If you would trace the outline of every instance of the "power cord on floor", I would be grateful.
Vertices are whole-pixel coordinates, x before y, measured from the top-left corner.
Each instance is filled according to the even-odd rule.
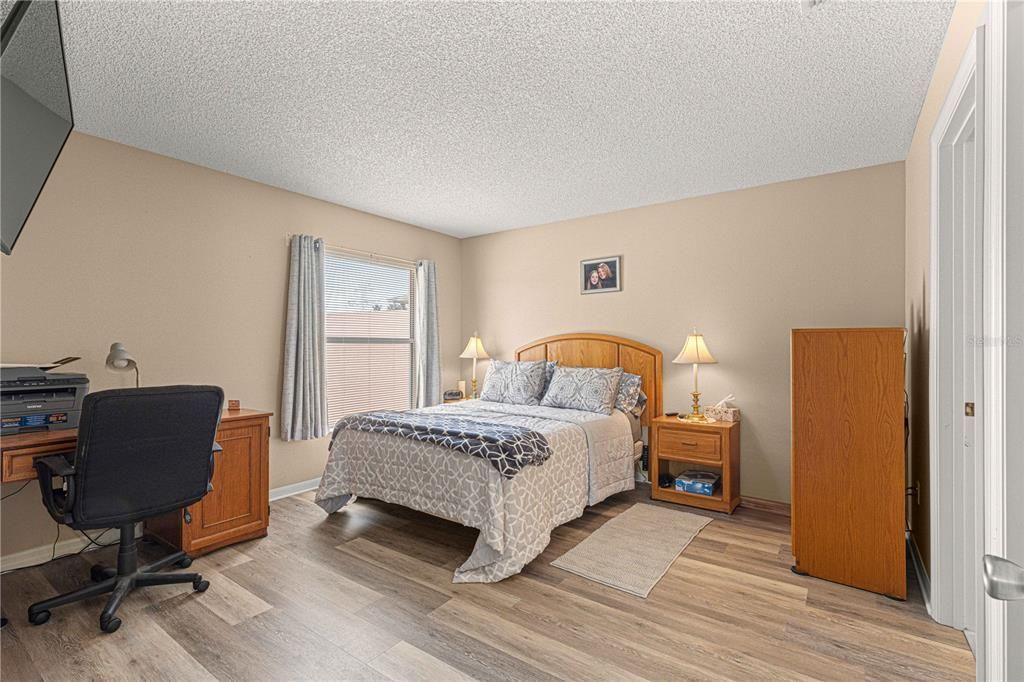
[[[12,572],[25,569],[38,567],[59,559],[79,555],[94,546],[98,548],[112,547],[120,544],[119,540],[108,543],[99,542],[103,535],[115,529],[106,529],[94,538],[80,529],[78,532],[87,539],[87,543],[78,550],[60,556],[56,556],[56,547],[60,538],[60,524],[55,523],[56,532],[54,540],[51,547],[51,558],[37,563],[5,571],[3,571],[0,575],[5,575]]]
[[[1,497],[0,496],[0,501],[5,500],[21,492],[27,486],[33,481],[29,480],[24,482],[18,489]]]

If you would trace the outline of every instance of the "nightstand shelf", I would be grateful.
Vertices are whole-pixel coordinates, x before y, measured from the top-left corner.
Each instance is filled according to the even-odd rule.
[[[653,499],[687,505],[730,514],[740,502],[740,422],[693,423],[680,420],[677,416],[668,417],[662,416],[652,420],[650,458],[651,495]],[[660,473],[679,473],[684,467],[716,472],[720,478],[714,494],[710,496],[677,491],[673,488],[661,488],[658,483]]]

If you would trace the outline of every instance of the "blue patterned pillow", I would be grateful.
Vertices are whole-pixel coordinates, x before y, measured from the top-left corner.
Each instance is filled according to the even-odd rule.
[[[636,405],[632,408],[631,412],[635,417],[639,418],[644,412],[648,402],[648,398],[644,392],[640,389]]]
[[[546,376],[546,365],[545,361],[515,362],[492,360],[487,371],[480,396],[481,400],[511,404],[528,405],[539,405]]]
[[[642,378],[638,375],[628,373],[624,373],[620,382],[617,396],[615,404],[615,408],[625,412],[632,412],[637,404],[641,390]]]
[[[555,369],[558,365],[557,361],[547,361],[546,366],[546,373],[542,396],[546,393],[554,374]]]
[[[580,410],[605,414],[611,414],[614,408],[619,386],[624,370],[620,368],[609,369],[599,368],[573,368],[558,366],[555,371],[549,387],[540,404],[544,406]]]

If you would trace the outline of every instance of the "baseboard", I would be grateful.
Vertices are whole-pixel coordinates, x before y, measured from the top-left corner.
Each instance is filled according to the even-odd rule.
[[[912,534],[907,533],[907,541],[913,565],[923,597],[927,612],[934,620],[930,600],[930,579],[924,567],[921,555],[915,539]]]
[[[0,571],[6,572],[40,564],[50,561],[54,557],[58,557],[79,552],[89,544],[89,540],[79,535],[57,542],[55,550],[53,544],[47,544],[16,552],[0,558]],[[88,551],[99,548],[93,545]],[[101,540],[101,542],[108,542],[111,540]]]
[[[274,488],[269,491],[269,500],[273,501],[316,489],[319,485],[321,478],[315,478]]]
[[[743,496],[741,499],[740,506],[750,509],[776,514],[789,517],[791,513],[791,505],[787,503],[759,498]]]

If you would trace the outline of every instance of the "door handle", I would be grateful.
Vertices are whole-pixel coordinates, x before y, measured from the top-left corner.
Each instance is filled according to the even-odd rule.
[[[1024,568],[1011,561],[992,555],[984,555],[983,560],[983,582],[986,593],[993,598],[1006,601],[1024,599]]]

